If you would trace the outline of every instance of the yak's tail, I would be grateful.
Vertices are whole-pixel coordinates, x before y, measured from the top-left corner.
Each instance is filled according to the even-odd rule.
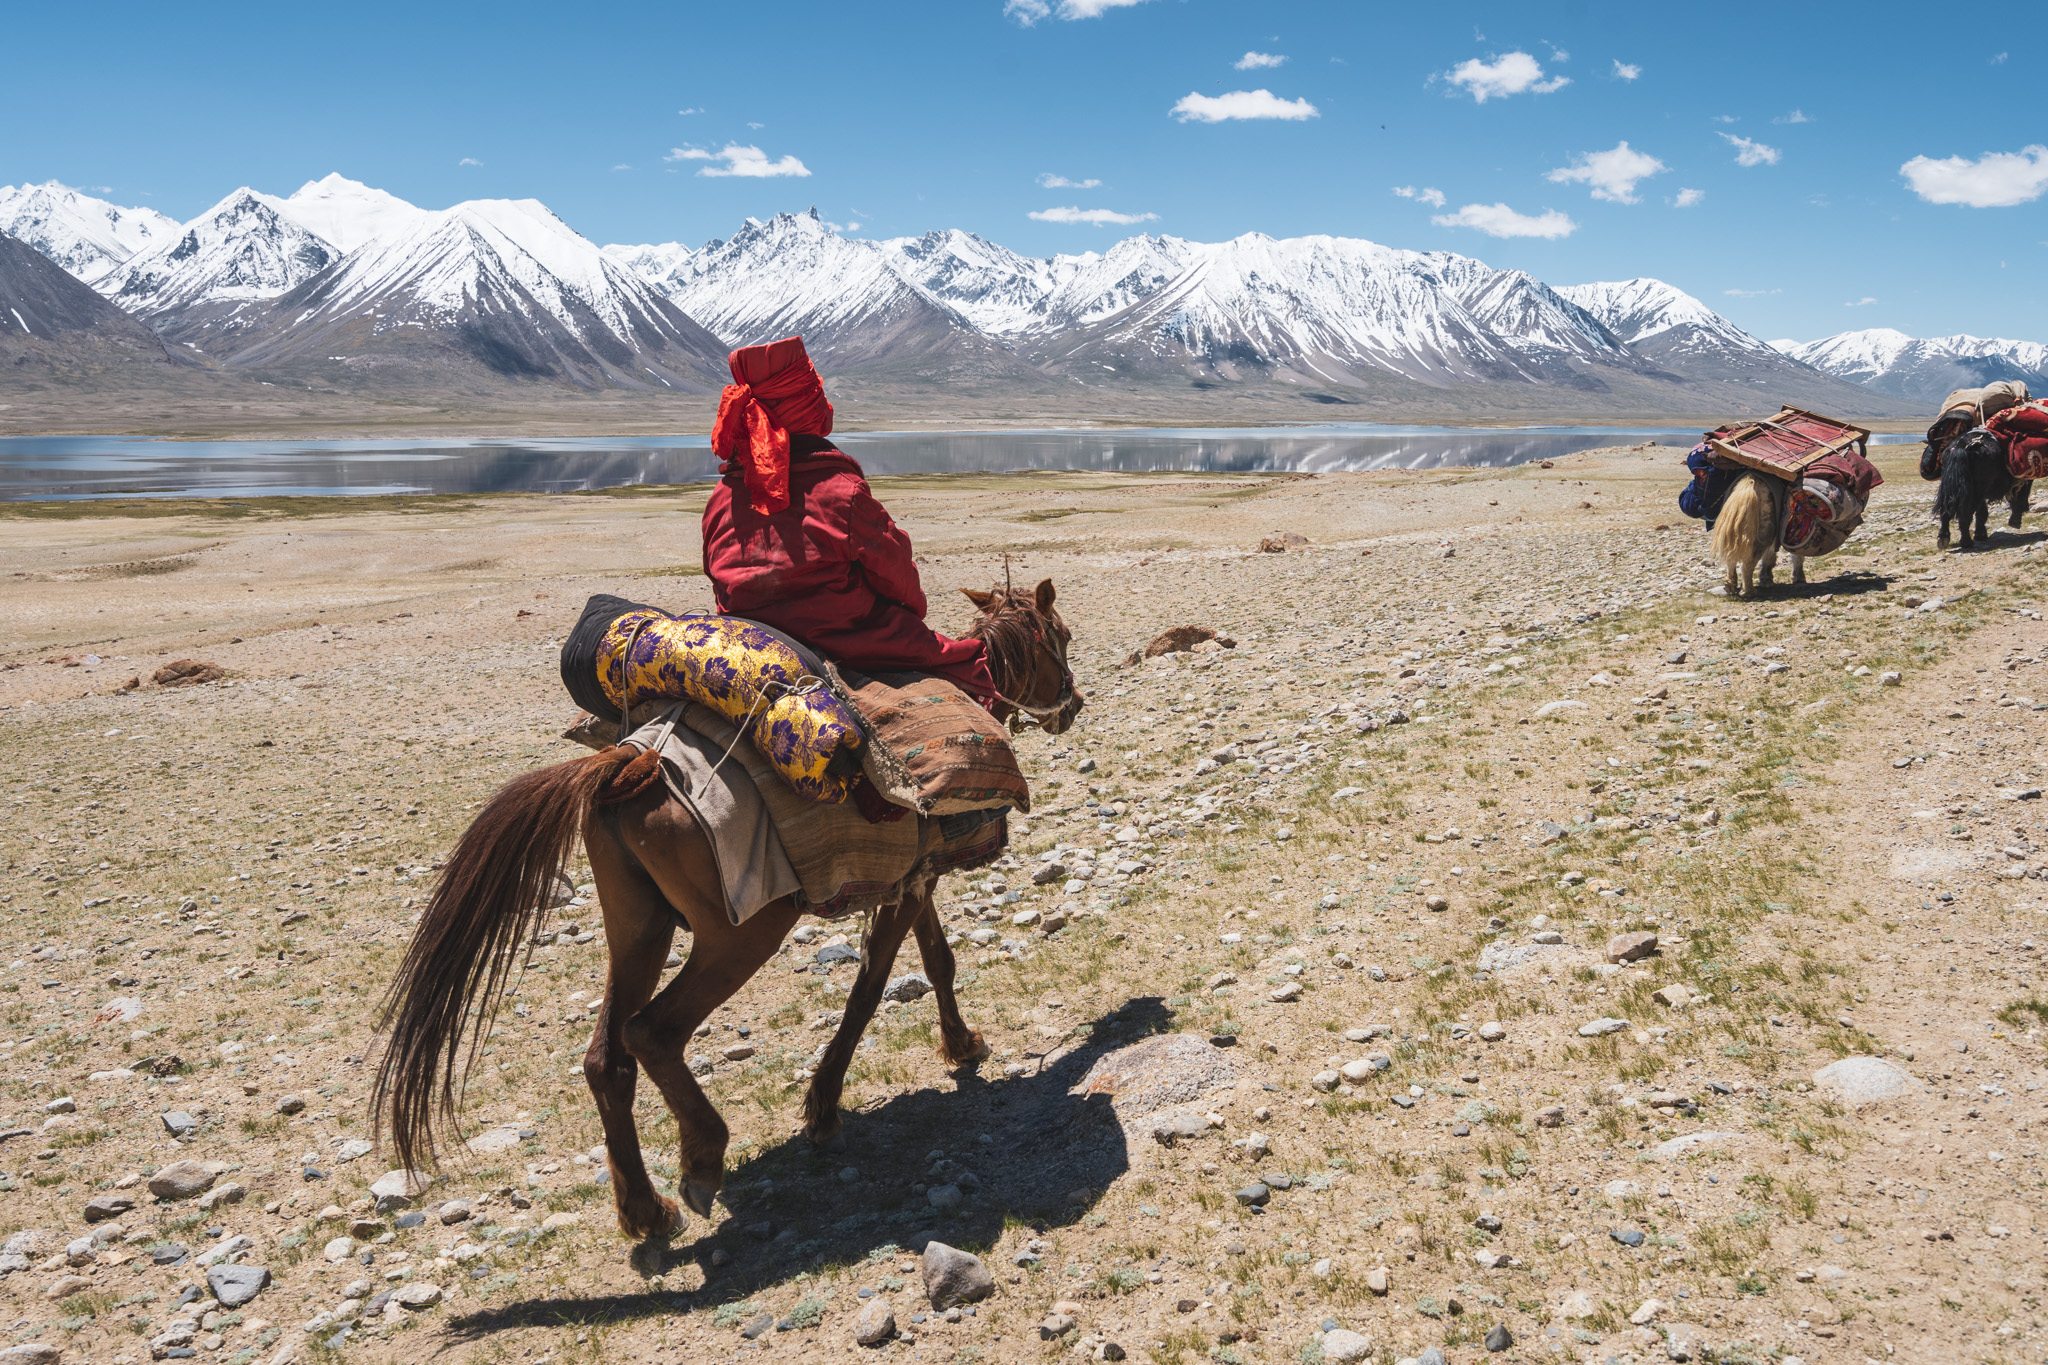
[[[600,790],[637,753],[620,745],[597,754],[521,774],[500,788],[466,830],[449,858],[388,995],[379,1027],[389,1031],[373,1089],[372,1110],[380,1130],[387,1125],[401,1169],[422,1169],[435,1158],[435,1126],[453,1120],[458,1093],[480,1050],[520,947],[537,927]]]
[[[1771,522],[1775,503],[1763,483],[1763,475],[1749,474],[1741,478],[1727,496],[1716,519],[1713,542],[1715,556],[1723,565],[1737,566],[1756,562],[1771,546],[1776,531]]]

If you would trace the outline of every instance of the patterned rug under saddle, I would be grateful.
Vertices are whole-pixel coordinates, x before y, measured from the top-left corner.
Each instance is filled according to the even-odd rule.
[[[923,674],[844,674],[797,642],[756,623],[720,616],[676,617],[620,598],[594,597],[562,650],[563,680],[588,713],[564,735],[597,750],[619,741],[661,754],[661,777],[668,791],[688,808],[711,840],[734,924],[784,895],[795,895],[807,912],[832,918],[895,902],[911,877],[983,866],[1007,847],[1007,811],[1029,811],[1029,790],[1003,727],[951,683]]]

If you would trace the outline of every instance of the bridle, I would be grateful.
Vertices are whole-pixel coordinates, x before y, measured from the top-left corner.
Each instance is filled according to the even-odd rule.
[[[1051,703],[1043,706],[1031,705],[997,690],[997,699],[1012,709],[1007,722],[1012,733],[1019,733],[1024,727],[1020,717],[1027,716],[1042,728],[1074,708],[1076,689],[1074,675],[1065,658],[1064,651],[1049,640],[1043,616],[1034,607],[1023,605],[1014,592],[1006,590],[997,602],[982,612],[980,623],[982,638],[986,640],[992,626],[1012,624],[1015,617],[1027,618],[1035,657],[1049,658],[1060,671],[1060,688]]]

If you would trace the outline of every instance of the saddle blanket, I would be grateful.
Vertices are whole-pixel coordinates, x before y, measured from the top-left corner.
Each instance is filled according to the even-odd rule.
[[[1862,521],[1866,503],[1847,488],[1831,480],[1807,477],[1789,491],[1789,509],[1781,542],[1782,548],[1804,557],[1824,556],[1839,548]]]

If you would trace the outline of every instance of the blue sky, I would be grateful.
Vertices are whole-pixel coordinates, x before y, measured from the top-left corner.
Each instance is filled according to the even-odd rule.
[[[473,197],[537,197],[598,242],[699,241],[726,235],[744,218],[809,207],[875,237],[958,226],[1033,255],[1096,248],[1139,230],[1213,241],[1246,232],[1361,236],[1399,247],[1456,250],[1560,284],[1652,274],[1681,286],[1759,335],[1805,339],[1858,327],[2047,339],[2048,127],[2020,33],[1993,23],[1957,25],[1953,7],[1585,4],[1461,6],[1289,0],[912,0],[560,7],[508,2],[485,5],[97,5],[89,26],[62,6],[17,6],[10,14],[10,107],[39,113],[0,125],[0,183],[53,178],[187,218],[244,182],[280,194],[334,169],[431,208]],[[1109,213],[1136,224],[1058,220]]]

